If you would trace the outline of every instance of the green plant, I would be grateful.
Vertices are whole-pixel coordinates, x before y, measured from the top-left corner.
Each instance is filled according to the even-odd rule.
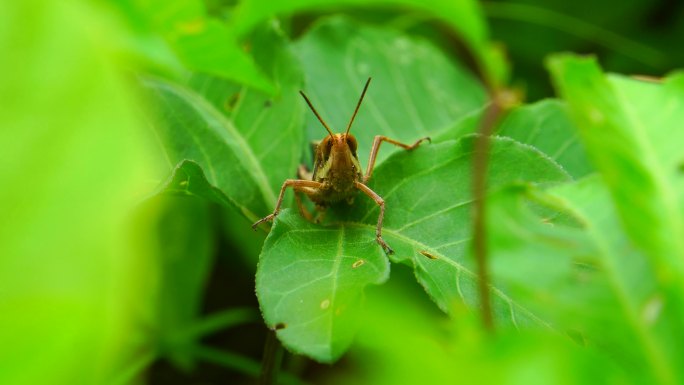
[[[12,144],[3,155],[3,209],[11,220],[1,225],[0,296],[0,360],[10,369],[0,371],[1,383],[138,384],[147,369],[151,383],[163,382],[167,372],[202,373],[208,361],[223,368],[221,373],[289,384],[315,383],[679,383],[684,381],[684,158],[678,146],[684,142],[684,75],[675,72],[656,80],[604,73],[593,56],[554,53],[544,62],[559,97],[523,105],[519,86],[525,82],[532,94],[545,92],[546,83],[524,77],[532,67],[512,68],[500,46],[492,43],[486,15],[544,24],[557,19],[559,27],[618,51],[608,57],[612,63],[635,60],[662,72],[676,62],[656,49],[548,10],[507,2],[439,1],[427,6],[417,0],[240,2],[173,0],[91,5],[7,5],[7,33],[0,29],[0,43],[19,52],[0,66],[4,73],[18,73],[0,90],[2,143]],[[374,135],[386,135],[408,143],[429,135],[433,141],[407,153],[383,147],[369,186],[387,201],[383,235],[396,253],[387,256],[375,240],[376,204],[360,194],[351,205],[330,206],[322,223],[307,222],[294,208],[282,211],[269,231],[252,232],[250,224],[272,211],[283,179],[293,178],[300,163],[311,164],[310,142],[326,135],[297,92],[304,89],[327,122],[339,131],[347,121],[367,77],[374,77],[354,125],[363,167]],[[34,36],[18,19],[24,17],[45,29]],[[620,9],[626,16],[647,6],[636,0]],[[539,66],[543,43],[524,57]],[[610,16],[598,9],[595,18],[610,24]],[[80,363],[95,356],[94,368],[82,369]],[[267,339],[263,366],[259,362],[264,333]],[[281,372],[282,343],[289,352]],[[46,60],[56,63],[48,72],[41,65]],[[284,207],[295,207],[291,191]],[[14,44],[12,32],[26,38]],[[316,368],[314,361],[336,365]],[[566,35],[568,48],[577,42]]]

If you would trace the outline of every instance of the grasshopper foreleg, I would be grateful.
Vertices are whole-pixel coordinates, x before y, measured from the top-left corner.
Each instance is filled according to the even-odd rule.
[[[382,237],[382,226],[384,217],[385,207],[385,203],[382,197],[381,197],[376,193],[364,184],[359,182],[355,182],[355,187],[360,190],[369,197],[375,201],[375,202],[380,208],[376,230],[376,240],[383,249],[387,254],[393,254],[394,252],[390,246],[386,243]]]
[[[287,179],[283,184],[280,191],[273,213],[261,219],[253,224],[252,227],[254,229],[263,222],[273,220],[278,214],[280,210],[284,196],[285,190],[289,187],[295,188],[295,193],[300,192],[306,193],[309,192],[307,189],[318,189],[322,187],[322,183],[314,181],[309,180],[305,180]]]

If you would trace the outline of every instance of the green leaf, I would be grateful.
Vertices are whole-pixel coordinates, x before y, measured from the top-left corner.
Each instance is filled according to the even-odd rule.
[[[229,206],[238,207],[237,203],[231,200],[219,189],[211,185],[207,179],[200,165],[194,161],[184,160],[175,167],[169,180],[163,184],[158,189],[158,194],[183,195],[199,197],[222,205]]]
[[[561,333],[542,333],[538,331],[498,330],[493,335],[482,328],[479,314],[462,309],[453,320],[446,320],[426,306],[417,295],[419,289],[407,284],[404,270],[394,269],[390,281],[380,287],[369,290],[364,318],[357,339],[345,360],[353,365],[355,371],[342,371],[337,379],[341,383],[352,383],[356,385],[425,384],[457,384],[472,385],[499,384],[517,385],[544,384],[627,384],[630,377],[619,371],[606,355],[601,355],[595,346],[580,346]]]
[[[465,68],[452,61],[427,41],[408,37],[394,30],[363,25],[342,17],[334,17],[318,24],[295,45],[307,77],[307,85],[305,91],[320,114],[334,130],[343,131],[352,115],[364,84],[369,76],[373,79],[355,120],[352,131],[359,143],[359,154],[369,154],[374,135],[385,135],[408,144],[424,136],[435,136],[461,118],[484,105],[486,97],[483,87]],[[325,135],[325,131],[314,115],[309,112],[307,124],[307,139],[319,140]],[[378,161],[385,159],[393,150],[385,149],[378,154]]]
[[[130,89],[109,44],[121,32],[100,9],[80,2],[44,1],[4,2],[0,6],[0,50],[5,53],[0,61],[0,144],[0,176],[3,186],[0,192],[0,285],[0,384],[101,384],[107,381],[130,352],[129,338],[139,321],[134,307],[149,306],[142,288],[146,271],[141,262],[148,255],[147,240],[137,243],[130,238],[140,230],[129,223],[130,210],[149,187],[147,181],[156,165],[146,156],[150,149],[141,136],[144,126],[134,112],[137,101]]]
[[[489,247],[492,253],[491,261],[493,282],[506,286],[522,303],[551,320],[559,329],[566,330],[602,350],[640,383],[676,384],[681,382],[684,352],[679,342],[684,338],[681,328],[683,309],[681,299],[674,294],[658,287],[658,274],[650,265],[646,255],[634,247],[619,223],[619,218],[607,186],[598,178],[587,178],[579,182],[553,188],[544,193],[528,188],[509,189],[498,194],[490,202],[488,214]],[[524,197],[552,207],[574,218],[573,223],[552,222],[532,212]]]
[[[232,19],[233,23],[232,27],[236,34],[243,35],[259,23],[277,14],[287,14],[312,10],[323,10],[342,6],[355,7],[406,7],[415,11],[426,13],[444,22],[456,32],[461,38],[481,69],[488,82],[494,86],[504,84],[508,76],[508,67],[501,53],[489,43],[488,38],[487,24],[478,3],[471,0],[461,0],[457,1],[439,0],[428,3],[417,0],[375,0],[371,1],[353,0],[343,0],[332,3],[320,0],[304,0],[281,2],[270,2],[266,3],[256,0],[246,0],[240,2],[234,12]]]
[[[281,213],[266,242],[260,258],[256,282],[256,288],[265,322],[271,328],[275,329],[282,342],[295,352],[307,355],[322,362],[335,361],[350,345],[358,325],[358,315],[363,289],[370,284],[379,284],[385,281],[389,274],[389,264],[382,251],[375,243],[373,234],[362,228],[326,228],[315,225],[305,220],[296,212],[287,209]]]
[[[378,283],[386,272],[367,277],[359,273],[363,268],[382,265],[382,250],[374,238],[378,209],[374,202],[359,194],[353,207],[335,206],[330,209],[331,224],[327,226],[313,225],[301,219],[293,212],[281,213],[263,249],[257,275],[257,293],[267,324],[273,328],[282,321],[287,327],[277,333],[289,348],[325,362],[338,358],[344,351],[353,333],[353,324],[349,325],[342,317],[353,317],[345,312],[338,316],[330,307],[320,308],[327,298],[357,298],[362,287],[372,282]],[[442,310],[449,311],[452,305],[462,300],[471,305],[477,305],[476,274],[467,251],[470,238],[471,176],[474,137],[470,136],[461,140],[422,146],[410,152],[397,152],[379,167],[368,185],[385,199],[387,209],[382,235],[395,251],[392,260],[413,266],[417,279]],[[546,156],[533,148],[504,138],[495,138],[492,142],[491,163],[489,175],[490,189],[515,181],[526,181],[544,184],[565,181],[569,178],[562,169]],[[492,287],[498,322],[504,324],[546,323],[519,305],[501,289]],[[366,262],[355,270],[352,264],[361,260]],[[429,258],[420,252],[427,252],[436,259]]]
[[[532,145],[552,158],[575,178],[580,178],[591,173],[593,169],[587,158],[585,151],[578,137],[578,130],[570,118],[566,106],[560,101],[549,99],[533,104],[519,107],[509,113],[499,125],[497,134],[512,138],[522,143]]]
[[[226,25],[218,20],[209,19],[198,22],[198,25],[192,25],[187,32],[179,36],[174,43],[177,53],[187,66],[195,71],[204,72],[245,84],[268,93],[274,93],[275,89],[272,83],[255,64],[253,59],[247,53],[243,47],[237,42],[237,38],[230,33]]]
[[[280,91],[275,97],[253,89],[207,75],[195,74],[187,81],[192,90],[181,85],[150,79],[146,83],[154,96],[153,101],[158,111],[153,127],[167,156],[170,166],[176,169],[174,178],[167,187],[206,198],[218,203],[235,207],[251,222],[271,212],[284,179],[294,176],[301,153],[302,143],[302,129],[304,107],[297,94],[303,78],[298,63],[280,32],[270,27],[255,32],[252,38],[255,55],[271,74]],[[187,179],[189,184],[180,186]]]
[[[198,341],[193,340],[199,336],[187,334],[187,330],[193,327],[199,320],[205,284],[213,262],[215,240],[212,228],[211,207],[207,202],[195,198],[159,196],[145,203],[156,211],[152,225],[151,237],[154,241],[156,274],[152,274],[147,278],[156,284],[156,316],[153,327],[158,334],[158,345],[156,349],[162,356],[166,356],[173,362],[182,367],[189,368],[194,362],[189,348]]]
[[[181,86],[158,80],[148,80],[145,84],[152,92],[159,110],[152,128],[161,141],[170,168],[185,160],[191,160],[200,165],[208,179],[209,184],[217,187],[236,204],[239,209],[247,218],[256,219],[260,213],[268,210],[275,200],[275,194],[269,183],[265,171],[258,162],[256,155],[237,128],[201,96]]]
[[[208,15],[203,0],[172,0],[168,1],[152,0],[138,1],[124,0],[115,4],[126,16],[131,25],[138,30],[138,35],[150,40],[157,36],[161,36],[166,40],[183,64],[190,70],[208,73],[248,85],[272,94],[275,90],[272,83],[257,66],[253,59],[224,22]]]
[[[580,135],[593,162],[607,183],[625,229],[637,247],[648,254],[660,278],[660,284],[678,291],[684,299],[684,280],[675,277],[684,277],[684,179],[681,172],[681,165],[684,160],[679,143],[684,143],[684,132],[680,128],[684,115],[684,76],[680,75],[666,79],[662,85],[616,76],[605,77],[593,58],[581,58],[560,54],[549,61],[549,67],[559,91],[567,101],[580,129]]]
[[[290,44],[276,25],[255,30],[250,37],[253,56],[257,62],[272,79],[278,90],[276,95],[270,95],[248,87],[203,74],[193,74],[187,83],[207,99],[228,119],[232,122],[248,143],[268,178],[271,188],[277,192],[285,179],[294,177],[300,160],[303,143],[303,133],[302,126],[304,121],[305,105],[298,92],[302,88],[303,78],[302,68]],[[268,203],[273,206],[274,201]]]

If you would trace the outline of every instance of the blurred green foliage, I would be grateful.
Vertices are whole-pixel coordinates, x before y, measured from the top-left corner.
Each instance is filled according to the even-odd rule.
[[[287,384],[539,383],[676,384],[684,382],[684,333],[684,189],[681,124],[684,107],[684,75],[672,71],[684,62],[678,41],[684,32],[684,5],[676,1],[439,1],[428,3],[412,0],[170,1],[64,2],[52,1],[0,2],[0,180],[0,384],[255,383],[267,327],[289,348],[277,382]],[[300,161],[310,166],[310,143],[326,134],[296,93],[303,88],[325,120],[338,131],[347,123],[366,77],[374,78],[354,125],[363,167],[375,134],[409,142],[430,134],[434,141],[408,153],[383,145],[370,186],[387,200],[385,237],[397,253],[387,257],[374,241],[375,203],[360,195],[351,206],[332,207],[322,224],[308,223],[293,210],[284,210],[270,231],[251,232],[249,224],[272,210],[283,179],[294,178]],[[487,227],[491,294],[496,328],[493,334],[481,327],[477,272],[470,248],[474,135],[487,113],[491,97],[503,92],[539,102],[519,105],[499,118],[490,151]],[[606,74],[594,58],[553,52],[593,53],[607,70],[628,75]],[[293,207],[292,193],[287,192],[284,207]]]

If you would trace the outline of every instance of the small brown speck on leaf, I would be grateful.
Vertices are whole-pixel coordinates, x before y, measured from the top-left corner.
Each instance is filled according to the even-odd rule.
[[[229,96],[226,100],[224,104],[224,108],[228,111],[230,111],[234,109],[240,97],[240,92],[236,92]]]
[[[433,260],[438,259],[438,258],[429,252],[424,250],[423,250],[419,253],[426,257]]]
[[[279,323],[278,323],[274,326],[273,330],[281,330],[286,328],[288,326],[285,323],[281,322]]]

